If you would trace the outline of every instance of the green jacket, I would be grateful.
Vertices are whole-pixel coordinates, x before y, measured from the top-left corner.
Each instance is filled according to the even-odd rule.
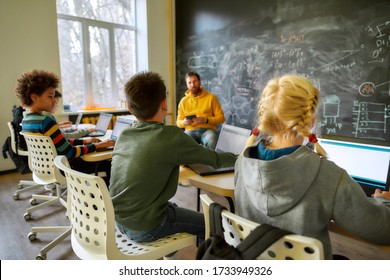
[[[218,153],[198,144],[178,127],[174,126],[168,126],[155,122],[138,122],[123,131],[116,143],[112,159],[110,190],[115,212],[116,222],[132,230],[141,231],[149,230],[161,223],[166,214],[168,200],[174,196],[177,189],[180,165],[194,163],[202,163],[218,167],[234,163],[236,159],[235,155],[228,153]]]

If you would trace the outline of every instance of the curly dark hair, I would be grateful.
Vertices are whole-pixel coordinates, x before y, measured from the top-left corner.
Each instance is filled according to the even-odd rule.
[[[30,106],[32,103],[31,94],[34,93],[38,95],[42,95],[44,91],[48,89],[48,88],[52,88],[56,89],[60,81],[59,77],[55,74],[44,70],[37,70],[35,69],[29,72],[24,72],[17,80],[15,91],[16,95],[19,99],[22,106]]]
[[[154,116],[157,112],[162,101],[166,100],[166,87],[162,78],[158,73],[150,72],[141,72],[136,74],[126,83],[125,88],[125,92],[127,101],[130,107],[131,113],[141,120],[145,120]]]

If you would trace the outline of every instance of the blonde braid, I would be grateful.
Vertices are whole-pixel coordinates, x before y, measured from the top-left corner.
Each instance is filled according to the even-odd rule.
[[[298,123],[297,127],[295,127],[295,129],[300,136],[309,138],[309,141],[313,144],[316,151],[319,155],[325,158],[327,157],[327,153],[326,152],[320,144],[319,144],[315,134],[311,134],[310,130],[309,129],[311,120],[313,119],[313,113],[314,113],[317,106],[318,98],[318,90],[315,88],[313,88],[311,97],[306,108],[306,112],[304,116],[302,121]]]
[[[303,137],[307,137],[311,139],[318,154],[326,158],[326,153],[323,148],[319,145],[315,135],[310,132],[311,123],[314,119],[314,115],[316,110],[319,99],[319,92],[308,79],[295,75],[286,75],[282,77],[273,79],[268,82],[262,93],[258,104],[259,116],[259,129],[266,138],[267,136],[267,141],[272,142],[273,135],[279,135],[285,139],[293,142],[298,136]],[[252,135],[246,144],[253,144],[256,137]]]

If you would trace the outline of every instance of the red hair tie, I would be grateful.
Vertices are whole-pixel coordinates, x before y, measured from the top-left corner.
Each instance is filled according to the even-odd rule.
[[[317,139],[315,134],[310,134],[308,138],[309,142],[313,143],[317,143],[318,141],[318,139]]]
[[[251,134],[255,136],[258,136],[260,131],[258,128],[254,128],[254,130],[253,128]]]

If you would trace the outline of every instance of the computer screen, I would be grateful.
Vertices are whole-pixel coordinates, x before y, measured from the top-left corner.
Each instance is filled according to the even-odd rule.
[[[115,124],[112,132],[111,139],[116,140],[124,129],[129,126],[129,125],[135,121],[135,119],[126,118],[122,118],[118,117]]]
[[[355,142],[348,138],[344,137],[341,139],[333,139],[324,135],[319,139],[320,145],[324,148],[328,155],[328,159],[334,162],[339,166],[346,170],[351,177],[360,184],[365,192],[369,195],[373,193],[378,188],[382,190],[389,190],[390,182],[390,144],[386,142],[371,144]]]
[[[216,147],[216,151],[230,152],[234,154],[238,155],[242,152],[249,137],[251,133],[251,131],[247,129],[230,125],[224,124],[219,135]]]
[[[95,129],[98,131],[103,130],[101,131],[106,131],[111,121],[113,115],[108,113],[100,113]]]

